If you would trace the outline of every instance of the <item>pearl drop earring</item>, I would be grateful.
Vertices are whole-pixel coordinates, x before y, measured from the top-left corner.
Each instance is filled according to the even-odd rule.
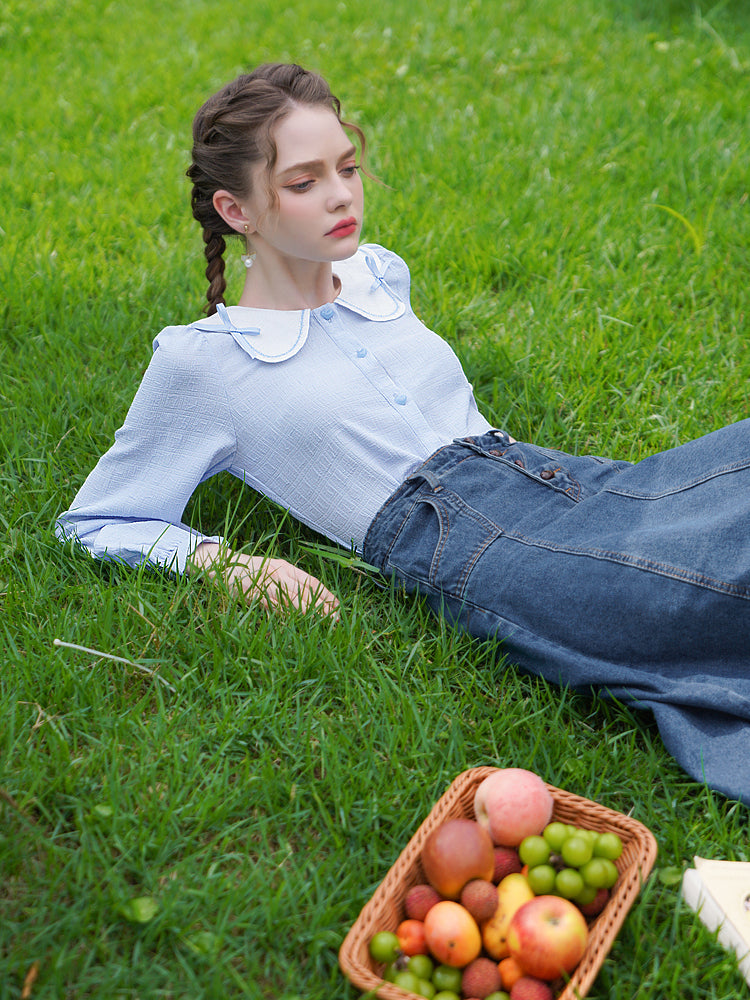
[[[249,230],[248,224],[245,224],[244,229],[246,241],[246,249],[245,253],[241,254],[240,258],[245,267],[248,269],[252,267],[255,255],[247,247],[247,237]]]

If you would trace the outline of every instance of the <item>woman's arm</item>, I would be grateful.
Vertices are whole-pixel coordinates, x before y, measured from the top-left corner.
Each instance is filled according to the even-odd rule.
[[[330,614],[338,606],[334,597],[314,578],[281,560],[233,553],[221,538],[205,536],[180,521],[187,503],[199,482],[230,466],[236,447],[235,429],[220,373],[216,369],[202,337],[183,335],[178,328],[160,333],[159,345],[114,443],[85,481],[70,510],[60,516],[56,528],[59,538],[74,540],[96,557],[135,566],[144,561],[178,572],[202,569],[211,577],[219,577],[244,594],[257,597],[266,608],[288,605],[302,609],[316,608]]]
[[[257,556],[250,556],[229,550],[226,545],[210,541],[203,541],[197,546],[191,557],[190,568],[206,571],[209,578],[222,578],[230,588],[237,590],[250,599],[257,598],[266,609],[293,607],[303,611],[315,609],[327,615],[335,613],[338,607],[338,599],[315,578],[284,560]]]

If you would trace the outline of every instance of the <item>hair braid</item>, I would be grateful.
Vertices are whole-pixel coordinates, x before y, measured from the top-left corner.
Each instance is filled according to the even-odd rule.
[[[205,228],[203,229],[204,251],[207,262],[205,272],[209,285],[206,295],[208,302],[207,315],[211,315],[216,312],[217,303],[224,303],[224,294],[227,284],[225,277],[225,263],[223,254],[226,248],[226,241],[222,235]]]

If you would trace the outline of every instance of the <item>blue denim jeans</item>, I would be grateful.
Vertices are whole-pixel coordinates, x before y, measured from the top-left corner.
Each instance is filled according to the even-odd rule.
[[[370,563],[425,597],[432,609],[472,635],[500,639],[511,661],[558,684],[600,692],[653,712],[666,747],[690,775],[729,796],[750,803],[750,421],[744,421],[634,464],[589,456],[580,457],[513,441],[502,430],[456,441],[433,454],[387,501],[368,529],[362,556]]]

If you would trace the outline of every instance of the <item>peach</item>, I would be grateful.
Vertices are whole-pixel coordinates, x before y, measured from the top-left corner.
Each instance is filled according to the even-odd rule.
[[[468,911],[458,903],[448,900],[443,900],[431,908],[424,921],[425,938],[430,952],[438,963],[458,968],[462,968],[479,956],[482,944],[481,935],[477,923]]]
[[[533,772],[519,768],[505,768],[492,773],[480,783],[475,793],[474,804],[475,819],[490,835],[495,845],[517,847],[526,836],[541,833],[551,818],[553,807],[553,798],[544,781]]]
[[[397,927],[396,934],[398,938],[400,947],[404,954],[410,956],[428,953],[428,948],[426,942],[424,923],[416,919],[409,918],[401,922]]]

